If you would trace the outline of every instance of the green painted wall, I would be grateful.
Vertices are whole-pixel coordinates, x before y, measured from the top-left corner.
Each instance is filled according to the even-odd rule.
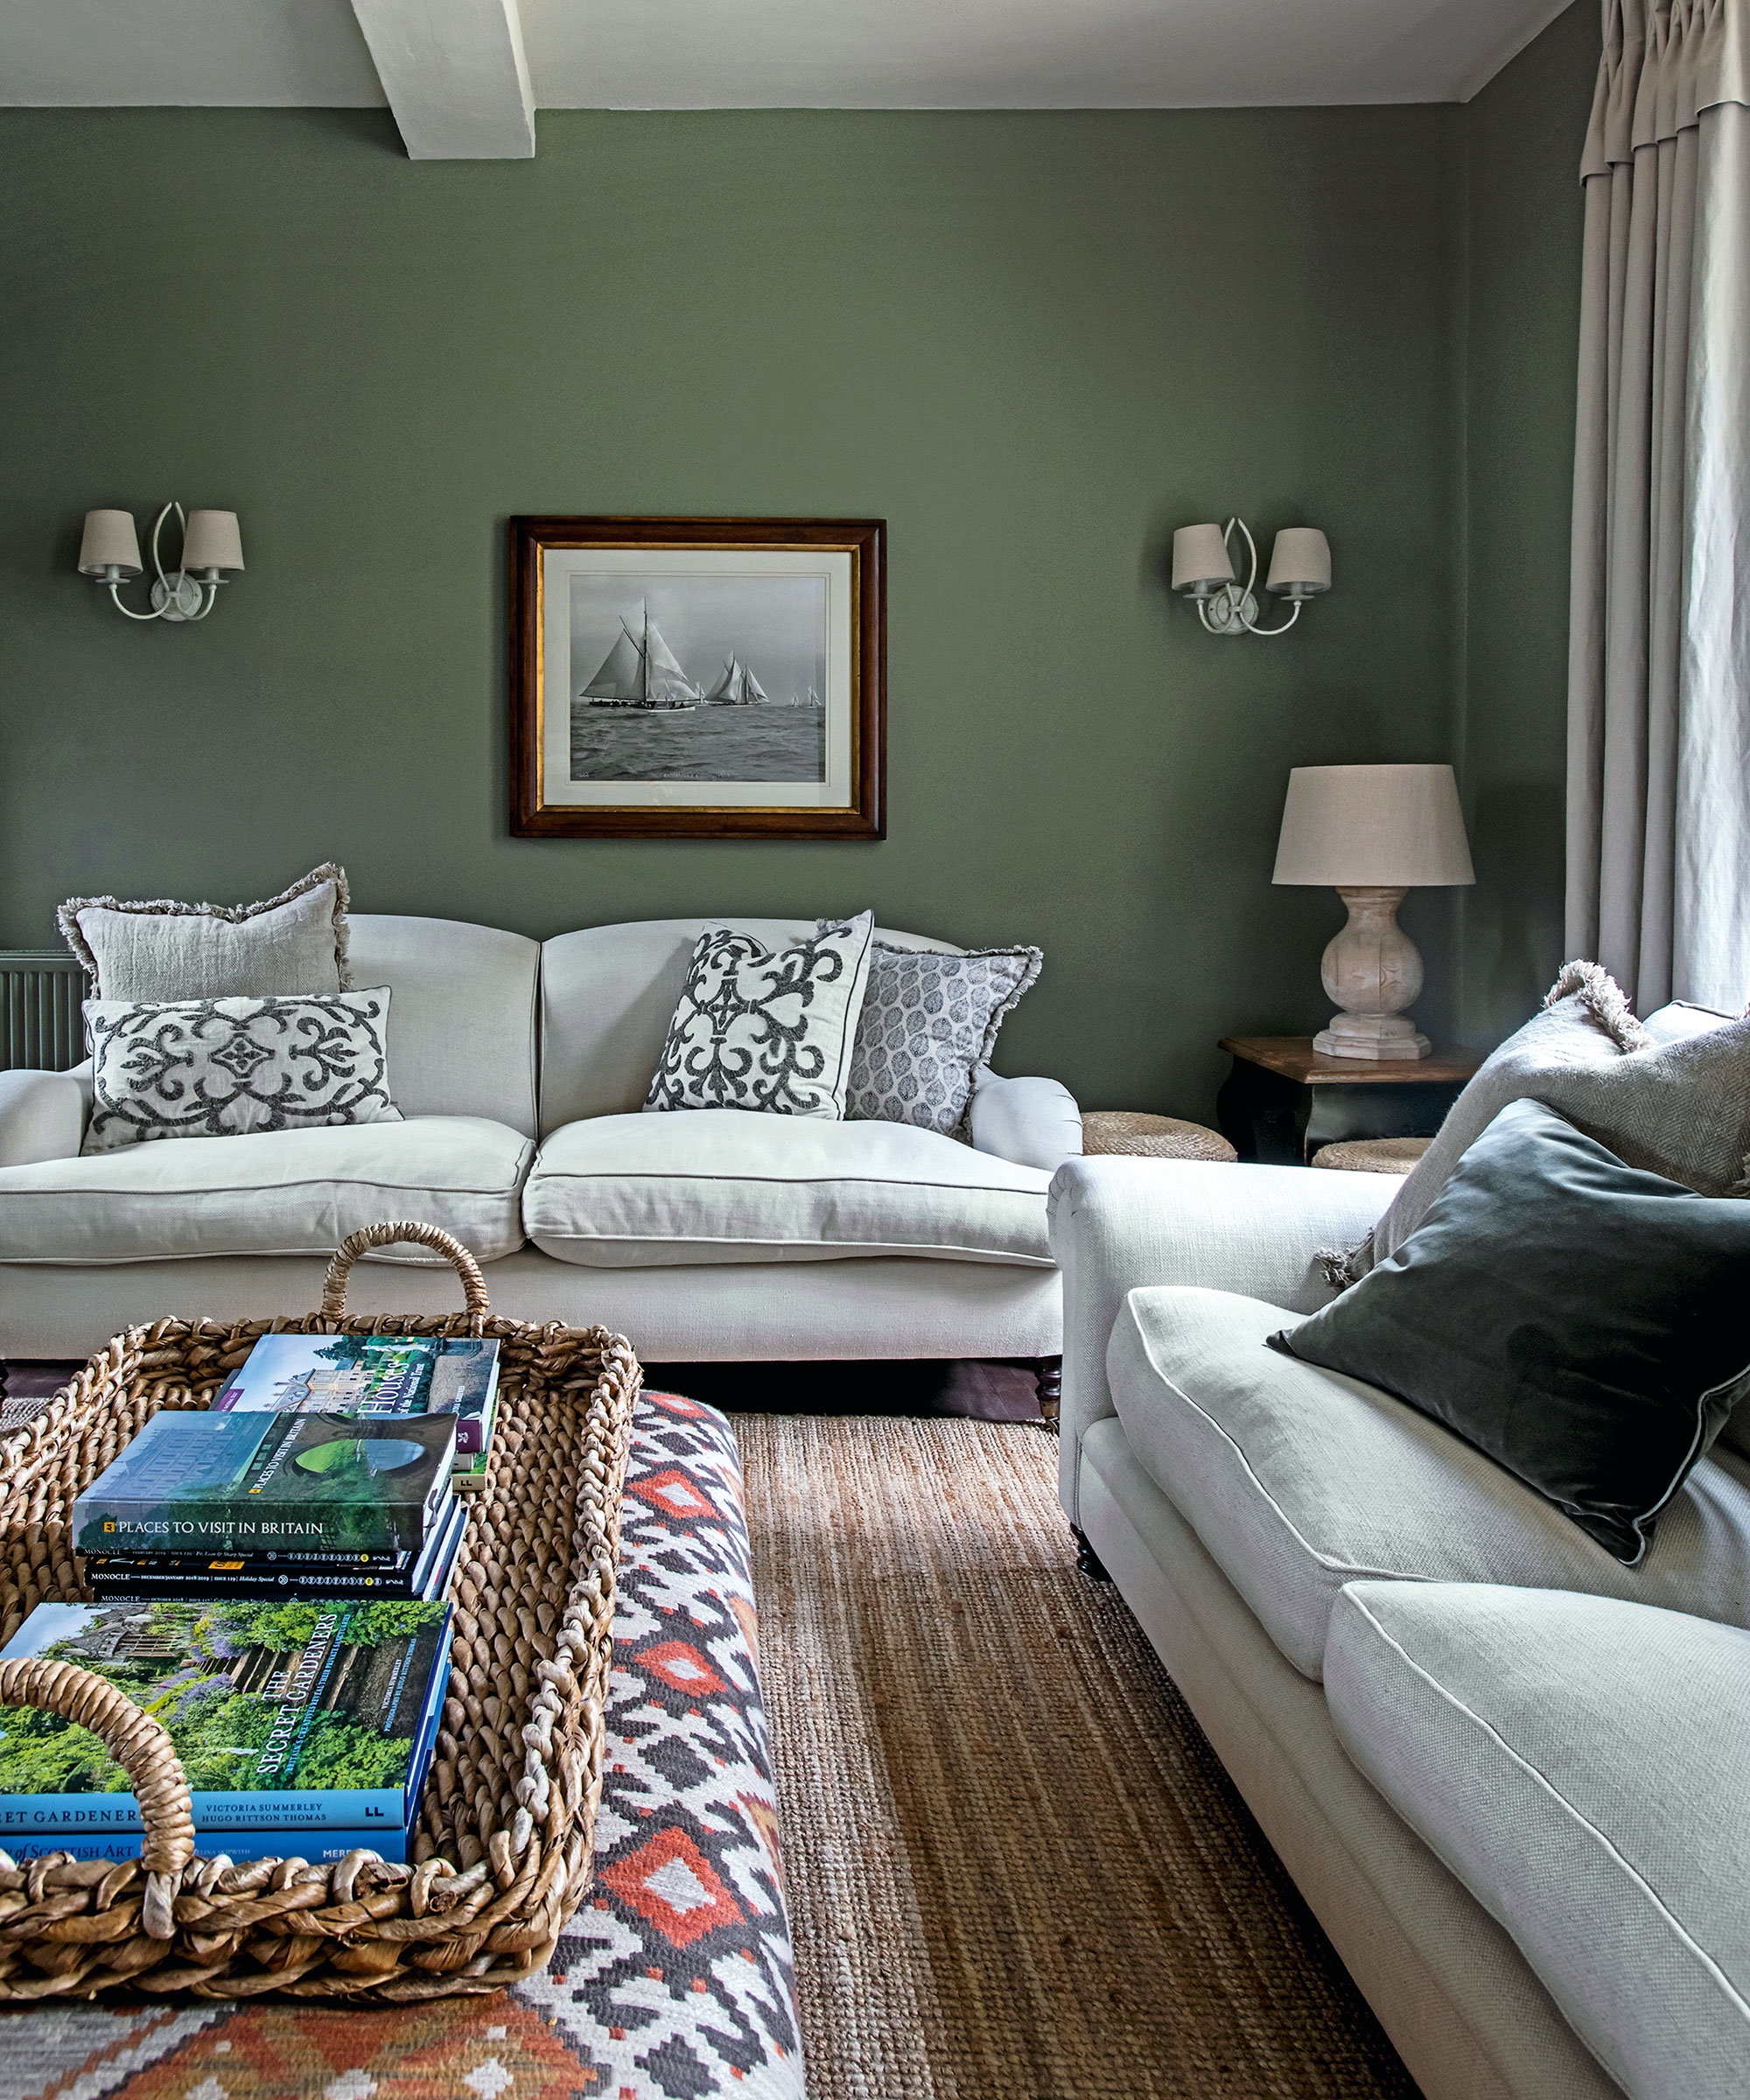
[[[1563,958],[1564,811],[1570,523],[1584,206],[1578,172],[1600,55],[1600,18],[1592,0],[1578,0],[1466,108],[1468,275],[1466,424],[1467,592],[1464,778],[1478,883],[1466,900],[1461,1032],[1466,1040],[1490,1046],[1521,1023],[1552,981]]]
[[[1324,1018],[1317,956],[1340,917],[1334,897],[1269,886],[1282,790],[1292,763],[1453,756],[1462,686],[1463,111],[1421,108],[1172,113],[543,115],[533,164],[409,164],[386,116],[364,112],[7,111],[0,124],[0,944],[43,944],[68,892],[256,898],[330,856],[349,867],[358,908],[456,914],[542,934],[634,915],[877,909],[889,923],[976,943],[1037,940],[1048,964],[1006,1034],[1004,1066],[1060,1074],[1086,1102],[1209,1114],[1223,1032],[1310,1029]],[[878,845],[515,841],[506,829],[504,519],[516,510],[877,514],[890,521],[890,835]],[[128,626],[73,568],[82,512],[177,497],[240,512],[249,568],[200,629]],[[1171,528],[1238,508],[1263,531],[1304,518],[1330,532],[1339,585],[1286,642],[1214,640],[1164,586]],[[1431,966],[1423,1018],[1439,1033],[1454,1023],[1456,914],[1436,894],[1405,912]]]

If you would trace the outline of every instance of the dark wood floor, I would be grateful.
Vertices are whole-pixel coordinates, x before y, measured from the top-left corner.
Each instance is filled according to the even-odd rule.
[[[654,1390],[676,1390],[729,1412],[751,1411],[791,1414],[947,1417],[1002,1421],[1037,1421],[1040,1414],[1031,1366],[986,1361],[901,1360],[897,1362],[647,1364],[645,1382]],[[0,1404],[49,1396],[80,1368],[77,1363],[0,1363]]]

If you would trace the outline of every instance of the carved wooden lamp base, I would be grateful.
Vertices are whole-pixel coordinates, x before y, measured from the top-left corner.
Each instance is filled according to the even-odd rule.
[[[1314,1039],[1315,1051],[1325,1055],[1383,1061],[1413,1060],[1429,1056],[1432,1045],[1403,1009],[1410,1004],[1423,987],[1423,962],[1412,941],[1396,924],[1396,911],[1406,891],[1403,887],[1339,887],[1348,911],[1348,923],[1328,945],[1321,961],[1321,979],[1327,995],[1340,1010]]]

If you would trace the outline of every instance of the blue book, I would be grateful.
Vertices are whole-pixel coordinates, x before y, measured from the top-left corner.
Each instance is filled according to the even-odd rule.
[[[429,1415],[378,1419],[296,1412],[164,1410],[151,1418],[74,1503],[73,1544],[81,1553],[332,1551],[396,1553],[424,1545],[427,1524],[449,1492],[456,1432],[454,1417]]]
[[[417,1824],[411,1823],[405,1829],[318,1829],[289,1837],[284,1830],[234,1830],[198,1838],[198,1855],[209,1858],[221,1852],[238,1863],[266,1858],[301,1857],[316,1865],[332,1864],[356,1849],[369,1849],[391,1864],[408,1862]],[[104,1834],[72,1836],[46,1833],[8,1834],[4,1848],[16,1863],[60,1852],[81,1859],[128,1860],[138,1856],[142,1833],[117,1831]],[[415,1810],[423,1792],[441,1718],[451,1637],[446,1630],[435,1694],[429,1703],[408,1798]]]
[[[450,1606],[434,1600],[130,1600],[38,1606],[0,1656],[66,1658],[108,1679],[167,1728],[191,1788],[195,1826],[201,1833],[335,1830],[405,1830],[416,1804],[417,1751],[447,1689]],[[123,1771],[97,1737],[59,1717],[27,1708],[0,1711],[0,1846],[18,1834],[94,1835],[141,1829],[138,1807]]]

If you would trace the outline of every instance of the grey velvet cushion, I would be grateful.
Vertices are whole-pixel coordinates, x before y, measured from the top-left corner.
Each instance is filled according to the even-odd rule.
[[[1629,1602],[1496,1586],[1364,1583],[1346,1588],[1333,1614],[1324,1675],[1328,1704],[1341,1740],[1363,1773],[1511,1936],[1569,2022],[1634,2100],[1736,2100],[1750,2085],[1750,1633]]]
[[[813,934],[776,948],[750,929],[714,923],[700,933],[645,1104],[652,1111],[730,1109],[790,1116],[842,1118],[858,1019],[864,995],[873,932],[872,911],[844,922],[823,922]]]
[[[298,998],[234,998],[167,1002],[87,1001],[83,1011],[93,1062],[93,1107],[80,1150],[93,1155],[148,1140],[208,1138],[401,1120],[389,1090],[386,1051],[389,990],[376,990]]]
[[[1351,1279],[1396,1251],[1414,1231],[1467,1147],[1509,1102],[1528,1096],[1543,1101],[1636,1169],[1656,1172],[1710,1197],[1744,1193],[1750,1166],[1750,1019],[1726,1021],[1699,1007],[1668,1007],[1645,1026],[1628,1012],[1619,989],[1597,966],[1569,965],[1540,1012],[1492,1054],[1466,1088],[1371,1234],[1347,1256]]]
[[[1222,1292],[1162,1286],[1130,1292],[1115,1325],[1106,1362],[1118,1416],[1138,1460],[1185,1517],[1289,1661],[1310,1677],[1320,1675],[1332,1605],[1346,1582],[1374,1576],[1520,1585],[1637,1599],[1750,1626],[1750,1462],[1718,1448],[1691,1472],[1661,1517],[1658,1531],[1641,1566],[1628,1570],[1547,1501],[1436,1422],[1363,1382],[1282,1355],[1264,1345],[1285,1318],[1278,1309]]]
[[[1002,1023],[1040,975],[1043,954],[1035,947],[944,953],[902,949],[877,942],[872,955],[867,986],[858,1026],[845,1102],[846,1119],[896,1121],[948,1134],[960,1124],[973,1090],[976,1069],[990,1061]]]
[[[347,990],[347,884],[342,869],[325,863],[272,899],[251,906],[225,906],[160,900],[125,902],[112,897],[74,899],[60,906],[57,918],[63,936],[92,979],[95,997],[107,1000],[173,1000],[242,996],[317,994]]]

